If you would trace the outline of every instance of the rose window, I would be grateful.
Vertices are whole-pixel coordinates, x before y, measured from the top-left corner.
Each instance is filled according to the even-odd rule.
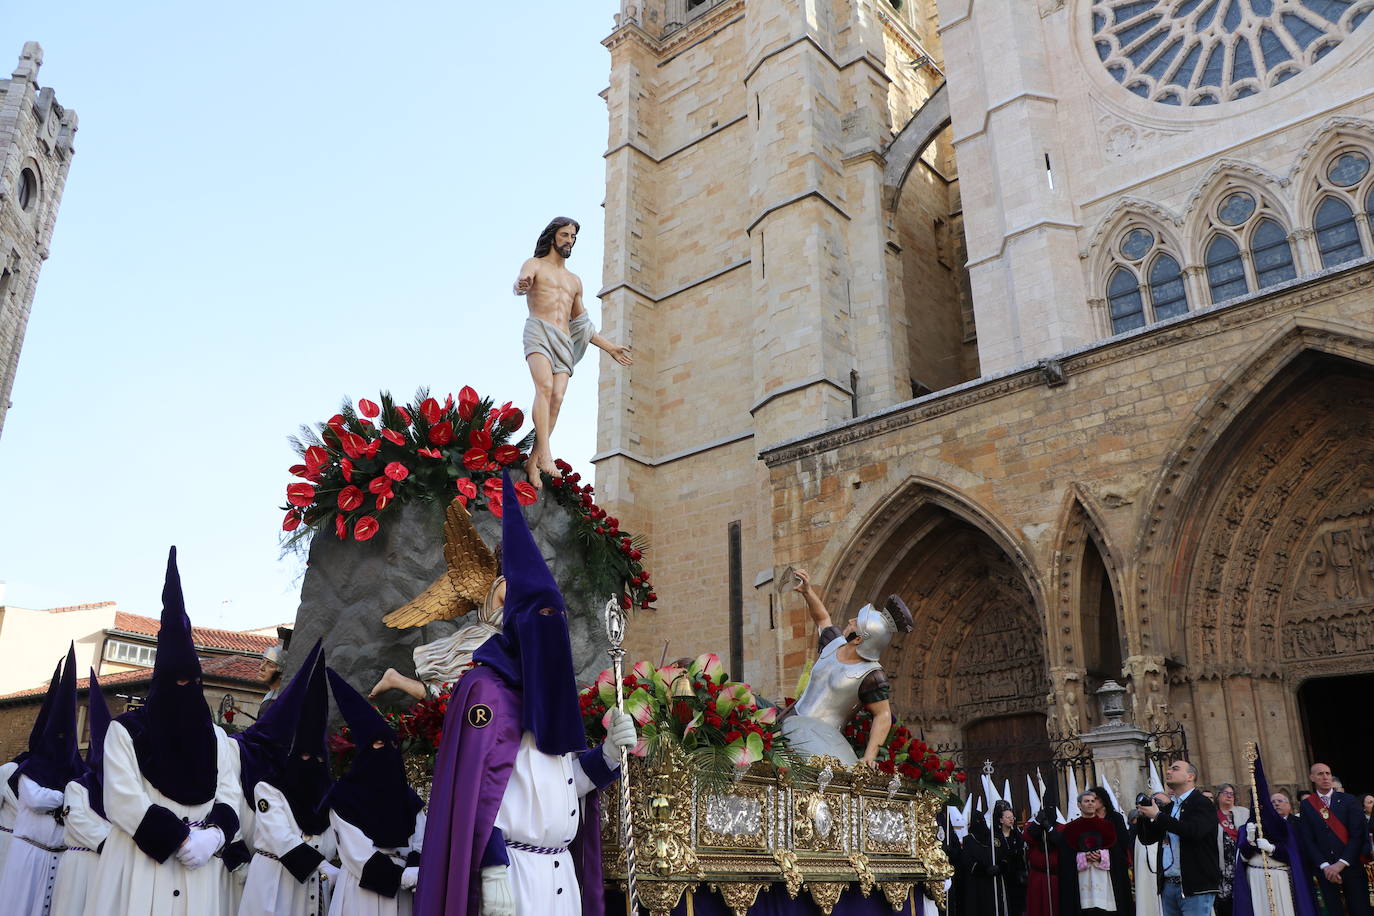
[[[1095,50],[1112,77],[1133,93],[1159,103],[1183,106],[1206,106],[1245,98],[1290,79],[1331,52],[1374,12],[1374,0],[1097,0],[1091,8]]]

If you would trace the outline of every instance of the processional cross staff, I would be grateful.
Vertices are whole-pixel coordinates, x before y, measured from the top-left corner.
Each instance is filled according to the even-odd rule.
[[[621,846],[625,856],[627,892],[630,911],[638,913],[639,901],[637,891],[637,869],[631,804],[632,806],[629,767],[629,749],[622,746],[620,765],[619,831]],[[613,596],[607,603],[604,610],[604,621],[609,644],[608,650],[614,677],[617,707],[621,712],[625,712],[623,681],[623,643],[625,623],[625,615],[617,598]]]
[[[1247,767],[1252,798],[1254,799],[1256,835],[1258,840],[1263,840],[1264,836],[1260,806],[1267,802],[1259,797],[1256,782],[1256,763],[1258,752],[1255,742],[1248,742],[1243,754]],[[1278,916],[1275,900],[1268,854],[1260,847],[1267,897],[1271,916]]]

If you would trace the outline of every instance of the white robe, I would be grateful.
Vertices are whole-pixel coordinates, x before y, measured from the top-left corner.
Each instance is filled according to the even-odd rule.
[[[47,916],[50,907],[53,887],[62,848],[63,828],[52,815],[63,806],[62,793],[42,787],[26,776],[20,776],[18,796],[19,806],[11,846],[0,874],[0,895],[7,916]]]
[[[203,868],[189,869],[181,865],[174,853],[161,865],[135,845],[133,836],[151,805],[160,805],[188,821],[199,821],[208,816],[215,803],[221,803],[238,812],[242,795],[237,755],[229,738],[215,727],[218,772],[216,794],[213,800],[194,806],[183,805],[161,794],[141,773],[130,735],[119,721],[111,722],[104,744],[103,796],[106,813],[112,827],[90,891],[85,916],[232,916],[229,875],[220,858],[214,856]],[[225,837],[226,844],[236,837]]]
[[[414,889],[400,889],[394,898],[388,898],[360,887],[361,873],[368,860],[378,851],[391,855],[401,865],[410,851],[421,851],[425,825],[425,814],[417,814],[414,831],[406,846],[398,849],[379,849],[362,830],[331,811],[330,820],[334,828],[341,867],[337,886],[334,890],[329,910],[330,916],[410,916],[413,909]]]
[[[1162,902],[1158,889],[1156,874],[1158,859],[1157,854],[1158,844],[1143,844],[1137,840],[1134,844],[1135,855],[1134,862],[1134,893],[1136,916],[1162,916]]]
[[[92,810],[86,786],[74,780],[66,786],[64,810],[64,843],[68,847],[59,864],[52,899],[51,916],[83,916],[89,889],[99,860],[97,851],[108,835],[110,828],[109,822]]]
[[[242,802],[237,811],[240,821],[240,831],[239,838],[246,846],[250,854],[255,850],[254,839],[255,826],[254,819],[253,799],[241,791],[240,795]],[[230,899],[230,912],[237,913],[240,907],[251,860],[230,873],[229,885]],[[242,746],[239,741],[230,740],[235,757],[235,765],[242,774]]]
[[[305,836],[296,821],[287,799],[279,789],[265,782],[259,782],[254,791],[257,809],[255,821],[255,849],[258,853],[246,868],[247,878],[238,912],[239,916],[322,916],[329,911],[330,882],[321,882],[319,868],[302,884],[278,861],[262,853],[280,858],[304,842],[321,853],[328,862],[336,856],[336,843],[332,829],[319,836]]]
[[[582,797],[596,788],[579,763],[576,754],[550,755],[537,750],[532,732],[524,733],[495,822],[507,841],[549,848],[567,847],[576,835],[582,812]],[[510,878],[517,916],[581,916],[581,895],[571,854],[566,850],[555,855],[525,851],[507,845]]]
[[[1274,908],[1273,912],[1274,916],[1295,916],[1292,898],[1289,867],[1271,856],[1267,858],[1268,871],[1264,868],[1265,862],[1261,855],[1257,854],[1246,860],[1246,876],[1248,880],[1254,913],[1269,913],[1269,888],[1272,888]],[[1266,884],[1266,872],[1269,877],[1268,888]]]
[[[11,761],[0,766],[0,873],[3,873],[4,860],[8,851],[18,811],[18,801],[9,785],[9,780],[19,765]]]

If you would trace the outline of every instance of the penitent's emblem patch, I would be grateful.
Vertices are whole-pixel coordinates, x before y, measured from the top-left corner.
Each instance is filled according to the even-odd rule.
[[[257,803],[258,812],[266,813],[269,809],[269,802],[265,799],[259,799]]]
[[[493,714],[491,708],[484,704],[475,704],[468,709],[467,714],[467,720],[469,725],[475,728],[483,728],[490,724],[493,718]]]

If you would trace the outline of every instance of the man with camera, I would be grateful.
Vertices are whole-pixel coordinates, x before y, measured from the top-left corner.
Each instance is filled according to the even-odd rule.
[[[1165,916],[1208,916],[1212,911],[1214,900],[1222,882],[1217,835],[1220,828],[1216,808],[1196,787],[1198,771],[1191,763],[1179,759],[1170,765],[1164,778],[1173,798],[1161,793],[1151,797],[1143,793],[1135,799],[1142,818],[1139,822],[1139,838],[1142,843],[1158,843],[1156,874]]]

